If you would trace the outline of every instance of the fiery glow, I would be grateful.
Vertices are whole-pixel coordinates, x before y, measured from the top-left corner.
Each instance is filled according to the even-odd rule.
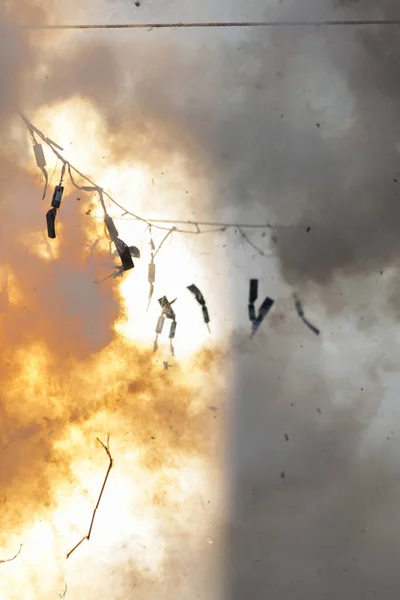
[[[147,271],[150,260],[150,236],[147,225],[127,215],[121,219],[122,211],[106,199],[110,216],[114,218],[121,237],[130,245],[137,245],[141,251],[142,259],[135,261],[135,271],[124,278],[119,287],[120,297],[125,314],[116,323],[116,331],[129,340],[145,340],[150,341],[160,310],[157,298],[164,294],[171,299],[179,297],[176,307],[178,324],[176,348],[180,356],[196,351],[209,339],[209,333],[202,320],[199,308],[185,287],[195,280],[206,282],[204,291],[209,298],[211,291],[209,274],[202,269],[195,254],[191,235],[172,234],[156,257],[156,290],[149,310],[147,310],[149,287],[147,280]],[[47,132],[49,136],[63,146],[67,158],[84,173],[89,175],[127,210],[135,214],[146,215],[148,200],[156,195],[152,182],[153,178],[150,170],[142,166],[132,165],[129,161],[116,165],[107,163],[107,138],[101,119],[87,102],[81,101],[41,111],[34,118]],[[103,212],[96,196],[93,196],[94,206],[90,213],[95,222],[91,224],[95,232],[87,242],[93,243],[98,238],[102,249],[109,248],[104,236]],[[161,216],[170,216],[165,207],[174,207],[173,196],[175,191],[171,189],[169,194],[164,194],[158,201]],[[157,248],[168,230],[166,225],[167,231],[153,228],[151,233]],[[178,173],[174,171],[174,178],[183,189],[188,186],[184,172]],[[167,326],[160,340],[160,347],[168,336]],[[111,255],[107,263],[111,273],[113,260]],[[174,168],[177,161],[172,157]],[[186,335],[179,335],[184,330]]]
[[[150,259],[149,233],[143,223],[125,219],[116,221],[122,240],[141,249],[142,257],[123,279],[94,286],[97,270],[112,272],[115,257],[110,254],[96,197],[82,196],[74,214],[77,192],[67,183],[66,215],[55,244],[50,245],[36,225],[19,237],[30,265],[9,264],[9,309],[0,324],[4,335],[4,353],[0,361],[2,392],[0,438],[3,445],[0,481],[5,498],[0,545],[5,560],[23,543],[21,554],[12,562],[1,564],[0,595],[5,600],[55,597],[67,581],[73,597],[100,597],[84,575],[89,561],[96,573],[102,564],[105,573],[124,560],[125,570],[120,576],[121,593],[113,585],[104,596],[108,598],[126,597],[125,588],[133,576],[144,582],[163,580],[169,559],[184,547],[205,547],[209,538],[208,526],[199,528],[197,523],[211,523],[220,500],[215,477],[211,487],[213,440],[220,424],[206,406],[218,404],[222,381],[221,353],[216,349],[220,334],[218,321],[211,338],[201,318],[201,310],[185,286],[198,282],[214,310],[219,307],[207,268],[198,259],[198,242],[172,233],[157,256],[156,290],[148,312],[147,266]],[[107,135],[101,119],[89,103],[76,101],[42,110],[35,117],[38,126],[65,149],[65,157],[109,191],[129,210],[144,214],[149,195],[155,196],[151,170],[128,161],[109,165],[106,159]],[[160,310],[157,300],[164,293],[170,299],[178,297],[175,307],[178,323],[175,358],[170,355],[167,326],[157,354],[153,353],[154,330]],[[105,440],[108,434],[115,464],[103,495],[90,542],[85,542],[66,563],[65,555],[87,532],[109,459],[95,437]],[[164,217],[173,206],[173,189],[161,199],[160,214]],[[96,307],[96,313],[78,286],[82,280]],[[103,342],[96,329],[108,325],[110,334]],[[166,232],[151,231],[157,248]],[[185,184],[185,171],[174,173],[174,180]],[[47,152],[50,175],[57,165]],[[117,218],[122,212],[111,206],[110,215]],[[36,178],[36,171],[26,162],[26,169]],[[101,239],[92,253],[87,246]],[[171,369],[163,369],[163,360],[170,361]],[[119,302],[120,310],[111,307],[114,298]]]

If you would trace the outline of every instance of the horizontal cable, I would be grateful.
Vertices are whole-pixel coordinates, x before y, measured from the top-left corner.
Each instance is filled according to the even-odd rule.
[[[291,21],[241,21],[197,22],[151,23],[139,23],[99,24],[67,24],[17,25],[0,25],[0,30],[91,30],[101,30],[105,29],[110,30],[145,29],[149,30],[156,29],[189,29],[204,28],[208,29],[213,28],[261,28],[284,27],[348,27],[371,26],[400,26],[400,17],[399,19],[351,20],[320,20],[315,21],[311,20]]]

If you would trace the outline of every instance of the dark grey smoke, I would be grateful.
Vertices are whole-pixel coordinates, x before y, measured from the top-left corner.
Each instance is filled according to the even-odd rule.
[[[283,278],[295,287],[308,287],[336,317],[323,320],[322,339],[311,339],[291,310],[289,302],[282,302],[253,346],[246,339],[236,346],[237,369],[232,397],[232,474],[227,597],[236,600],[244,598],[295,600],[398,598],[399,577],[394,549],[399,532],[396,507],[399,490],[396,462],[399,435],[396,323],[398,311],[382,314],[388,298],[395,309],[398,286],[384,275],[397,263],[400,246],[398,233],[399,201],[398,126],[400,46],[398,28],[369,28],[275,31],[264,37],[258,33],[245,43],[248,70],[241,74],[245,84],[242,108],[238,101],[231,119],[227,114],[218,136],[221,154],[230,147],[229,156],[218,163],[223,179],[232,181],[231,197],[244,214],[268,215],[269,220],[293,224],[295,228],[276,232],[275,245]],[[395,3],[337,2],[329,15],[357,18],[400,16]],[[269,294],[279,291],[270,272],[263,280]]]
[[[400,59],[397,28],[380,27],[346,28],[337,27],[239,31],[221,40],[222,33],[181,31],[120,36],[118,45],[109,37],[119,57],[124,77],[112,76],[115,72],[98,51],[84,52],[84,61],[74,60],[74,75],[82,79],[82,93],[94,97],[103,111],[111,107],[107,114],[112,130],[119,132],[115,148],[116,156],[127,154],[138,160],[151,140],[162,150],[185,153],[196,176],[210,178],[213,188],[212,206],[219,212],[240,211],[271,221],[293,225],[293,229],[278,232],[275,246],[285,279],[292,284],[310,281],[326,284],[338,273],[369,273],[382,270],[396,261],[399,249],[397,230],[400,180],[398,137],[398,71]],[[375,3],[335,1],[323,3],[316,17],[389,18],[400,11],[394,2]],[[298,7],[283,4],[281,10],[269,13],[278,18],[299,17]],[[314,2],[304,4],[303,18],[313,17]],[[101,77],[103,62],[111,78],[105,87],[100,84],[108,77]],[[58,89],[63,89],[61,70],[58,77],[53,69]],[[116,104],[122,108],[117,115],[113,109]],[[85,83],[86,73],[92,84]],[[126,133],[126,144],[120,134]]]

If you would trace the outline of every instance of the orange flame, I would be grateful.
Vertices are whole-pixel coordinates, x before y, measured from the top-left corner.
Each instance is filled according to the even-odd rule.
[[[207,333],[197,307],[185,288],[192,273],[202,276],[194,255],[187,254],[185,240],[175,240],[159,257],[157,279],[159,294],[179,295],[178,312],[177,362],[168,370],[162,368],[161,356],[152,352],[152,339],[158,310],[156,293],[149,313],[144,312],[149,288],[145,277],[149,252],[145,249],[135,271],[127,275],[119,286],[93,284],[93,269],[113,262],[103,237],[93,257],[86,246],[103,234],[102,222],[85,215],[94,200],[86,197],[77,202],[72,189],[61,214],[62,226],[55,245],[43,237],[43,216],[46,207],[40,208],[40,192],[31,188],[32,168],[26,162],[18,172],[17,203],[6,203],[3,208],[9,227],[3,230],[4,272],[2,292],[8,297],[6,312],[0,314],[0,329],[3,345],[0,361],[1,400],[0,443],[0,481],[3,498],[0,546],[5,560],[22,543],[22,553],[11,562],[1,564],[0,597],[9,600],[25,598],[51,599],[67,580],[74,597],[99,597],[93,573],[88,580],[85,564],[91,564],[94,572],[101,563],[108,575],[101,580],[114,582],[105,597],[118,598],[134,575],[144,583],[162,581],[168,572],[172,546],[204,544],[208,536],[207,528],[198,528],[199,517],[204,524],[212,513],[207,503],[218,504],[218,486],[210,485],[218,421],[206,405],[217,404],[222,385],[221,354],[215,347],[203,348]],[[98,167],[105,139],[100,137],[83,146],[73,143],[73,161],[105,186],[112,185],[122,202],[140,212],[145,205],[146,179],[131,164]],[[93,124],[101,123],[90,105],[66,105],[36,115],[41,127],[47,114],[48,135],[65,146],[80,133],[99,131]],[[91,539],[76,550],[67,563],[65,554],[86,534],[107,466],[107,458],[95,438],[105,439],[109,433],[114,465],[99,507]],[[145,233],[130,223],[118,223],[122,238]],[[125,186],[134,179],[134,189],[136,198],[130,198]],[[94,207],[92,217],[102,216]],[[176,179],[185,179],[184,171]]]

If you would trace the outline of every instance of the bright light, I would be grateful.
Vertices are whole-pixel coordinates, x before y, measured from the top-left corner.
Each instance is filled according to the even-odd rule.
[[[227,307],[221,305],[221,281],[215,284],[218,273],[210,238],[172,233],[157,254],[155,291],[148,310],[149,285],[147,275],[151,255],[150,234],[146,224],[126,216],[120,220],[122,211],[105,201],[124,242],[140,249],[142,258],[134,260],[136,268],[117,280],[102,284],[119,295],[122,312],[120,319],[114,324],[115,339],[101,350],[81,362],[63,355],[61,339],[59,355],[40,339],[20,345],[13,355],[13,367],[3,388],[3,401],[10,424],[18,423],[19,430],[1,436],[20,460],[24,451],[23,468],[29,456],[41,456],[42,449],[50,455],[43,466],[45,479],[51,481],[48,504],[43,503],[43,515],[30,521],[25,515],[15,534],[11,533],[2,554],[13,552],[23,543],[23,551],[16,561],[6,565],[0,586],[0,596],[6,600],[54,597],[55,588],[62,591],[67,577],[75,582],[76,597],[89,597],[88,570],[92,567],[91,580],[100,563],[113,569],[118,556],[129,557],[135,572],[152,581],[163,581],[171,540],[188,538],[192,544],[206,545],[207,536],[198,521],[207,522],[206,501],[211,495],[210,458],[202,448],[202,432],[209,427],[207,407],[213,382],[204,381],[204,367],[192,357],[206,345],[211,347],[220,339],[221,323],[214,315],[219,311],[226,318]],[[61,106],[44,107],[32,119],[52,139],[63,147],[65,158],[98,183],[129,211],[148,216],[149,197],[159,210],[158,216],[174,218],[174,193],[177,186],[185,187],[189,177],[180,161],[173,157],[174,183],[158,197],[152,181],[153,173],[143,160],[137,165],[128,161],[110,164],[106,157],[107,137],[104,124],[92,105],[76,99]],[[43,266],[61,259],[60,251],[69,234],[65,223],[58,239],[49,244],[42,231],[33,231],[22,239],[26,249],[42,261]],[[171,355],[168,337],[170,322],[166,321],[157,352],[152,354],[156,323],[161,311],[158,299],[164,295],[173,301],[177,319],[175,357]],[[114,464],[97,513],[90,542],[85,541],[66,563],[66,554],[87,532],[108,464],[108,457],[96,440],[97,435],[105,442],[105,433],[110,433]],[[99,235],[103,249],[109,245],[104,237],[103,213],[95,195],[96,206],[87,222],[86,243],[91,244]],[[186,287],[195,282],[202,291],[210,308],[212,336],[204,324],[200,307]],[[11,267],[7,277],[11,302],[20,305],[25,301]],[[151,235],[157,248],[167,232],[152,228]],[[45,147],[50,177],[58,163]],[[106,261],[110,273],[119,259],[111,253]],[[59,180],[60,168],[59,162],[48,193]],[[17,483],[26,495],[29,491],[29,480]],[[163,368],[163,360],[176,369],[169,371]],[[66,175],[66,202],[71,188]],[[32,160],[29,169],[36,177],[37,171]]]

